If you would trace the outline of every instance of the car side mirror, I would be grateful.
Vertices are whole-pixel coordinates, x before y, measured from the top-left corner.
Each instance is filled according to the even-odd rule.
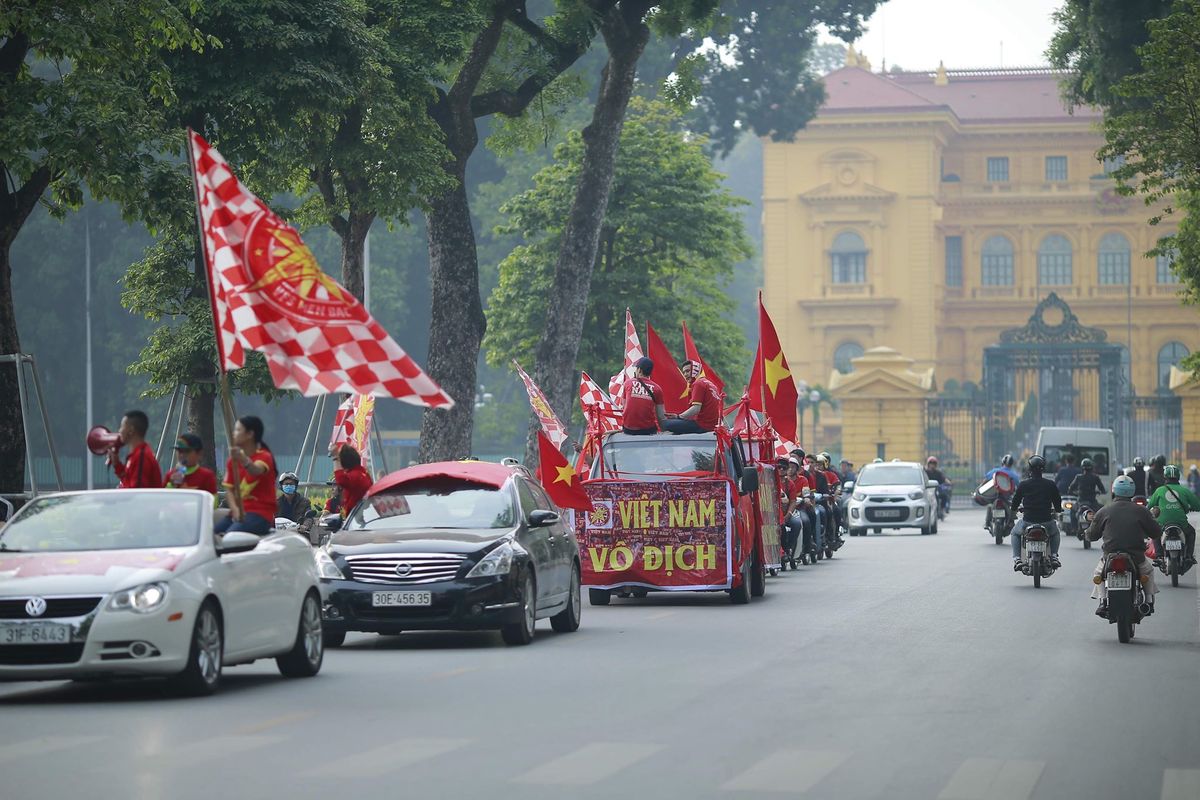
[[[540,509],[537,509],[529,513],[528,520],[529,527],[546,527],[558,523],[561,519],[559,514],[553,511]]]
[[[855,481],[845,481],[842,486],[844,492],[850,492],[854,489],[855,485]]]
[[[756,468],[748,466],[742,470],[741,479],[741,490],[742,494],[749,494],[758,491],[759,487],[759,477]]]
[[[230,531],[218,536],[215,542],[215,548],[218,555],[232,554],[253,551],[258,545],[261,539],[257,534],[241,531]]]
[[[330,514],[323,518],[320,525],[326,530],[332,533],[336,532],[342,528],[342,520],[339,514]]]
[[[938,481],[934,480],[927,480],[926,485],[927,488],[936,488],[940,487]]]

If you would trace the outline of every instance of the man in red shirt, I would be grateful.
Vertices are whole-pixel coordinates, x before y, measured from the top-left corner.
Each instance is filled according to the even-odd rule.
[[[634,435],[654,435],[666,421],[663,405],[663,390],[655,383],[649,379],[654,367],[653,361],[646,356],[636,361],[633,379],[626,382],[624,395],[622,428],[624,433]]]
[[[788,504],[784,510],[784,522],[787,534],[784,546],[786,558],[793,571],[796,567],[795,556],[797,545],[801,543],[807,519],[805,508],[807,503],[806,496],[810,485],[800,470],[800,460],[793,455],[787,461],[787,473],[781,477]]]
[[[361,456],[355,448],[347,444],[331,446],[330,455],[337,461],[339,468],[334,471],[334,483],[341,489],[340,502],[340,515],[346,519],[366,494],[373,482],[370,475],[362,464]]]
[[[147,415],[138,409],[125,412],[118,430],[120,444],[109,449],[106,461],[120,480],[118,488],[162,488],[163,480],[159,464],[152,450],[145,440],[149,424]],[[119,458],[119,451],[122,446],[130,447],[129,455],[123,464]]]
[[[677,415],[670,415],[664,425],[664,429],[674,434],[696,433],[713,431],[721,421],[722,411],[721,393],[708,378],[701,375],[702,365],[695,360],[688,360],[683,364],[682,371],[688,383],[690,403],[689,408]]]
[[[197,434],[187,433],[179,436],[174,448],[177,460],[177,466],[168,472],[163,487],[197,489],[207,491],[215,496],[217,492],[216,476],[213,471],[199,464],[203,449],[202,441]]]

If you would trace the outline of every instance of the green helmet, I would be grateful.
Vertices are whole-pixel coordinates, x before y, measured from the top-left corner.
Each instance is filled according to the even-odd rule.
[[[1163,470],[1164,478],[1169,479],[1179,480],[1181,476],[1181,469],[1176,465],[1166,465]]]

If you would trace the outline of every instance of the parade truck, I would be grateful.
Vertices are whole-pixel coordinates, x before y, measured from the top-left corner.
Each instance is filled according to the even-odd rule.
[[[592,605],[608,605],[612,594],[643,596],[650,591],[726,591],[736,605],[765,594],[767,571],[775,572],[779,565],[779,482],[773,465],[753,460],[751,446],[722,430],[714,433],[638,435],[612,433],[605,436],[582,484],[594,507],[575,516],[576,533],[582,558],[582,579]]]

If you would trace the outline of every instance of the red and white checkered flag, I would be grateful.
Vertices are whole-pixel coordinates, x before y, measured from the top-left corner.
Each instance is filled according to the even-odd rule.
[[[625,383],[633,378],[634,368],[635,363],[644,356],[636,328],[633,322],[630,310],[626,309],[625,359],[623,369],[610,379],[608,393],[615,405],[619,408],[623,402]]]
[[[541,389],[521,367],[515,358],[512,362],[523,382],[528,395],[531,407],[540,424],[543,431],[555,448],[560,448],[569,437],[566,429],[553,410]]]
[[[589,429],[602,433],[621,429],[620,415],[611,398],[590,377],[584,370],[581,374],[580,387],[580,401],[584,415],[588,422]]]
[[[195,180],[221,368],[228,371],[244,366],[246,349],[264,352],[276,387],[299,390],[305,397],[336,392],[392,397],[417,406],[449,407],[455,403],[401,348],[350,293],[323,272],[297,232],[240,183],[222,156],[197,134],[189,130],[189,148]]]

